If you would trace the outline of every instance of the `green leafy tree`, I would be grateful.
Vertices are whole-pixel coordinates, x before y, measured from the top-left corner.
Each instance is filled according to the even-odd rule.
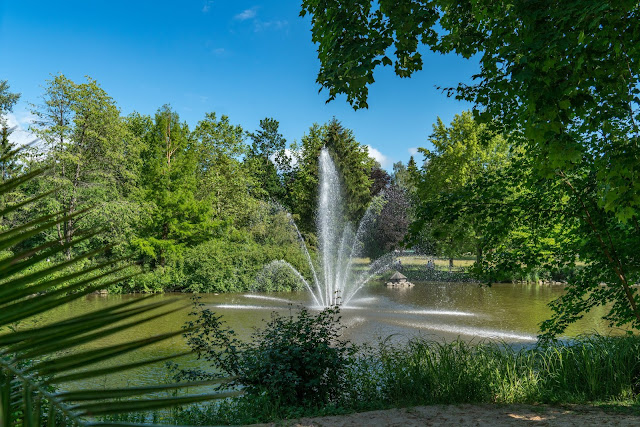
[[[16,150],[16,146],[11,142],[9,138],[12,132],[13,131],[6,126],[2,126],[0,130],[0,180],[4,182],[19,173],[21,169],[21,166],[17,159],[7,156],[11,153]]]
[[[469,111],[455,116],[449,128],[439,119],[433,126],[433,132],[429,139],[434,148],[430,150],[419,148],[426,158],[416,189],[417,200],[416,221],[412,224],[414,236],[424,236],[425,228],[430,240],[435,243],[437,252],[441,255],[448,256],[451,264],[453,258],[467,252],[475,251],[479,260],[482,261],[483,243],[481,219],[475,215],[473,209],[462,209],[453,216],[442,200],[446,198],[452,200],[476,182],[484,174],[491,170],[502,168],[508,159],[510,148],[504,138],[488,130],[486,126],[475,122]]]
[[[252,174],[261,187],[269,198],[280,202],[284,201],[286,189],[284,185],[284,176],[289,170],[291,161],[285,150],[286,148],[286,140],[279,132],[279,122],[272,118],[266,118],[260,121],[260,128],[255,132],[248,135],[253,141],[250,147],[245,161]]]
[[[16,93],[10,92],[10,87],[7,80],[0,80],[0,111],[3,116],[8,112],[12,111],[13,107],[18,101],[21,95],[20,93]]]
[[[207,113],[204,119],[198,123],[193,133],[195,141],[197,190],[197,199],[204,200],[211,204],[214,216],[217,221],[241,226],[245,225],[251,212],[256,208],[256,200],[253,194],[260,192],[255,189],[258,185],[239,159],[247,153],[247,147],[244,140],[245,134],[241,126],[232,124],[227,116],[222,116],[219,120],[215,113]]]
[[[142,253],[150,258],[152,267],[165,267],[169,255],[179,258],[185,245],[192,245],[204,241],[212,232],[212,209],[210,203],[197,199],[195,195],[197,188],[196,176],[197,160],[196,151],[190,147],[196,143],[186,124],[180,122],[178,114],[165,105],[158,110],[152,125],[144,136],[145,150],[143,151],[142,182],[144,186],[144,196],[150,210],[149,220],[137,244]],[[143,129],[150,124],[147,119],[137,119],[135,124]]]
[[[12,111],[13,107],[19,99],[20,94],[11,92],[7,81],[0,81],[0,182],[4,182],[16,176],[22,169],[21,165],[16,155],[16,146],[8,139],[12,131],[9,127],[5,115]],[[4,208],[7,203],[21,199],[22,195],[19,189],[15,189],[0,196],[0,208]],[[4,216],[0,217],[0,227],[6,227],[10,221],[9,217],[15,216],[15,212],[7,217]]]
[[[114,102],[94,80],[88,78],[86,83],[77,84],[62,75],[57,75],[47,82],[42,105],[34,106],[33,112],[37,118],[31,130],[44,142],[43,161],[41,165],[48,168],[43,188],[55,188],[56,192],[45,208],[50,213],[56,213],[67,218],[56,225],[56,233],[59,243],[67,247],[65,257],[71,259],[71,242],[82,227],[90,222],[91,215],[73,216],[78,212],[92,205],[97,205],[118,199],[121,190],[127,187],[133,178],[130,167],[138,152],[129,145],[130,138],[126,127]]]
[[[415,192],[416,186],[415,180],[408,168],[401,162],[397,162],[393,164],[393,172],[391,178],[391,183],[406,191],[410,196]],[[415,167],[415,161],[411,155],[410,161],[415,169],[417,176],[417,167]]]
[[[8,140],[12,130],[8,126],[5,115],[13,110],[14,106],[20,98],[20,94],[10,92],[9,83],[5,80],[0,82],[0,178],[3,182],[15,175],[21,169],[15,157],[9,155],[17,148]]]
[[[318,159],[323,146],[327,148],[337,168],[342,180],[346,210],[345,215],[349,221],[356,222],[362,217],[371,199],[370,191],[372,182],[370,178],[371,172],[375,164],[375,160],[369,157],[367,148],[356,141],[352,131],[343,127],[341,123],[335,118],[328,123],[322,126],[315,124],[310,128],[309,133],[303,136],[300,144],[294,146],[294,155],[297,162],[297,166],[292,175],[292,179],[289,189],[289,205],[292,209],[293,213],[299,217],[299,224],[303,230],[311,233],[314,229],[315,214],[318,186]]]

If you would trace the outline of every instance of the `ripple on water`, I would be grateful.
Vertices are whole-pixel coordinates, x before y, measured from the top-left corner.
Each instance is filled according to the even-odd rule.
[[[350,300],[354,303],[368,304],[374,302],[378,300],[378,297],[364,297],[360,298],[357,298]]]
[[[273,297],[261,295],[248,294],[244,294],[243,297],[248,298],[265,300],[281,302],[287,303],[291,303],[295,301],[293,301],[283,298]]]
[[[465,335],[483,338],[506,340],[529,341],[534,341],[538,338],[532,335],[517,333],[510,331],[502,331],[462,326],[441,324],[421,323],[396,321],[392,323],[399,325],[419,329],[426,329],[460,335]]]
[[[260,306],[254,305],[231,304],[217,304],[210,306],[215,308],[230,309],[234,309],[257,310],[279,310],[283,308],[281,307]]]
[[[459,311],[443,310],[396,310],[392,311],[388,311],[388,313],[401,314],[406,314],[429,315],[457,316],[469,317],[476,316],[475,313]]]

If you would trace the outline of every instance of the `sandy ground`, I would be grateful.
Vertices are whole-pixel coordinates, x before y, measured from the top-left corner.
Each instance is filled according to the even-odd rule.
[[[529,425],[544,426],[640,426],[640,416],[603,410],[599,408],[584,406],[553,407],[549,406],[511,405],[437,405],[398,409],[382,410],[339,416],[331,416],[315,418],[305,418],[293,421],[286,421],[276,424],[265,424],[255,425],[260,427],[275,426],[294,426],[298,427],[317,426],[337,427],[366,426],[467,426],[525,426]]]

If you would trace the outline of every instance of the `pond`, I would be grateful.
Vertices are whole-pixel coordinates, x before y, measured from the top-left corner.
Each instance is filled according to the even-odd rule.
[[[514,284],[498,284],[488,287],[467,283],[417,283],[415,287],[406,289],[388,288],[379,283],[372,284],[362,290],[342,312],[345,338],[357,343],[375,343],[378,339],[387,337],[400,342],[416,336],[449,341],[459,338],[466,341],[498,340],[519,345],[535,342],[540,322],[548,318],[551,312],[547,304],[564,292],[563,287]],[[260,327],[273,311],[286,313],[297,305],[310,303],[310,297],[306,292],[294,293],[279,293],[205,294],[201,295],[201,302],[222,316],[230,327],[244,337],[248,337],[255,327]],[[173,299],[171,307],[180,309],[166,316],[138,326],[120,334],[93,344],[114,344],[124,339],[141,338],[179,329],[188,319],[191,308],[191,296],[187,294],[167,294],[151,296],[148,300]],[[41,324],[142,297],[138,295],[114,295],[104,296],[92,295],[67,305],[34,321]],[[164,365],[160,364],[91,382],[93,387],[142,384],[164,379],[168,374]],[[118,362],[124,363],[188,350],[183,338],[179,336],[155,345],[121,357]],[[606,312],[601,308],[582,319],[567,331],[567,337],[587,333],[619,334],[623,331],[608,328],[600,318]],[[186,356],[177,361],[184,366],[195,367],[201,364],[192,356]]]

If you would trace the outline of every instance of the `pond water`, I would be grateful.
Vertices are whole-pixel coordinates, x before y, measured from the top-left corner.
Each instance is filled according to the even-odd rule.
[[[563,293],[563,287],[514,284],[498,284],[488,287],[467,283],[418,283],[415,287],[406,289],[388,288],[378,282],[366,287],[342,311],[345,337],[356,343],[375,343],[378,339],[387,337],[400,342],[416,336],[449,341],[459,338],[468,341],[497,340],[521,345],[535,342],[540,322],[549,317],[548,303]],[[297,305],[310,303],[309,294],[300,293],[241,294],[201,294],[201,302],[222,316],[231,328],[244,337],[249,337],[255,327],[260,327],[273,311],[286,313]],[[165,317],[148,322],[95,344],[113,344],[126,339],[146,337],[178,329],[188,320],[191,309],[191,296],[187,294],[173,294],[169,293],[151,297],[147,300],[173,299],[172,307],[181,309]],[[141,297],[137,295],[116,295],[102,296],[92,295],[67,305],[35,320],[39,325]],[[162,365],[156,365],[95,381],[90,385],[94,387],[149,383],[168,376],[167,369]],[[124,363],[188,350],[183,338],[179,336],[155,345],[121,357],[118,362]],[[590,314],[571,327],[567,332],[568,337],[586,333],[619,334],[623,331],[608,328],[600,318],[606,312],[601,309]],[[184,366],[195,367],[202,364],[191,355],[177,361]]]

